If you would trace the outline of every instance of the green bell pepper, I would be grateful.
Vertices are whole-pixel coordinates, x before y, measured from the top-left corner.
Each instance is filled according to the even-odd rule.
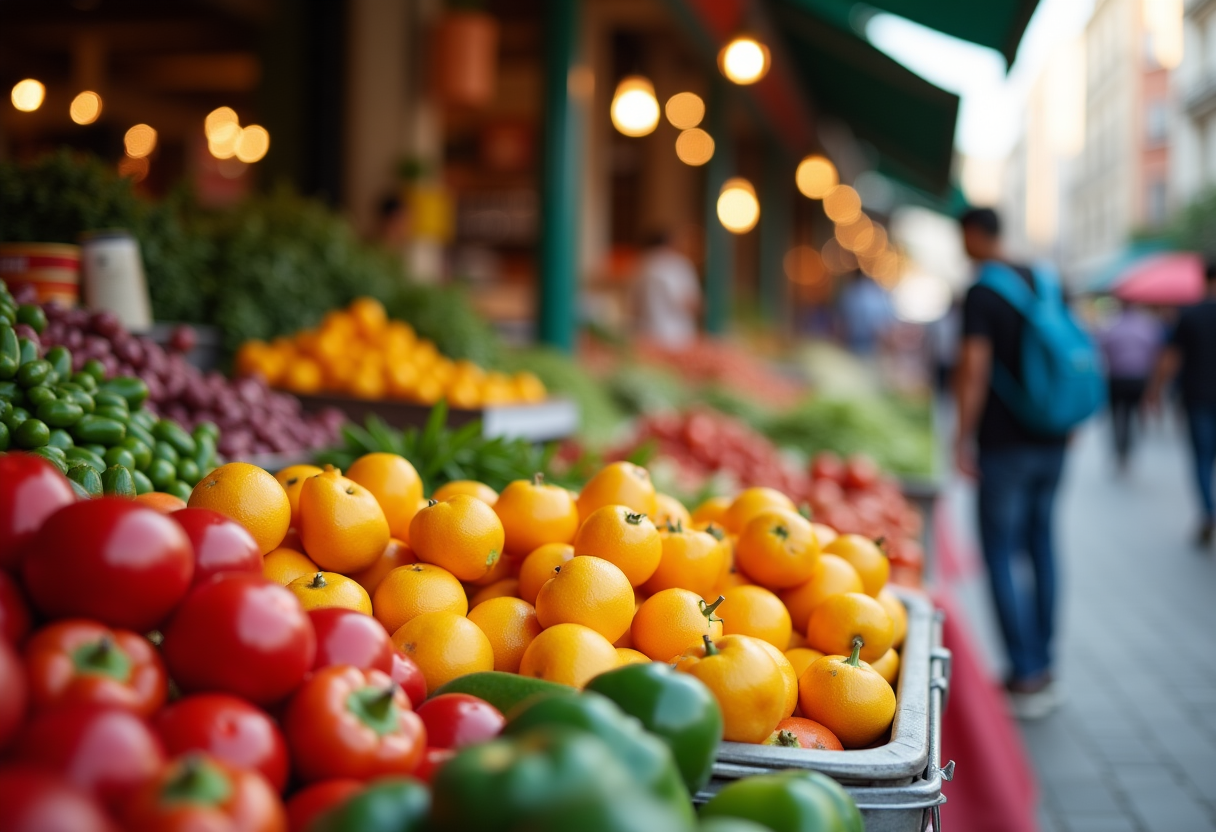
[[[692,675],[677,672],[668,664],[653,662],[626,666],[606,672],[592,679],[585,689],[607,696],[626,713],[640,720],[646,730],[664,740],[670,748],[678,770],[689,792],[695,794],[709,781],[719,745],[723,736],[723,724],[720,707],[710,690]]]
[[[864,832],[864,825],[854,802],[835,781],[815,772],[784,772],[752,777],[730,783],[701,808],[701,818],[730,817],[754,821],[774,832]]]
[[[372,782],[364,789],[316,818],[309,827],[310,832],[418,832],[425,829],[430,808],[430,793],[426,786],[413,778],[387,777]]]
[[[599,796],[572,802],[558,803],[529,819],[526,828],[530,832],[632,832],[691,832],[694,828],[684,813],[674,811],[669,807],[642,794],[634,794],[628,800]],[[757,827],[757,832],[767,832],[761,827]]]

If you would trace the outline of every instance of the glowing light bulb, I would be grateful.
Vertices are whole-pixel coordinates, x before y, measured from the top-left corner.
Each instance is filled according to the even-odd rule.
[[[665,106],[665,113],[669,122],[677,129],[686,130],[696,127],[704,118],[706,107],[701,97],[691,92],[681,92],[669,98]]]
[[[155,148],[157,140],[157,131],[147,124],[137,124],[130,128],[124,136],[124,144],[127,155],[133,158],[141,158],[149,156]]]
[[[795,177],[797,189],[805,196],[811,199],[823,199],[832,189],[838,185],[838,173],[832,162],[823,156],[817,155],[811,155],[804,158],[797,167]]]
[[[611,120],[618,131],[627,136],[638,137],[647,135],[654,131],[659,121],[660,109],[652,84],[647,78],[640,76],[630,76],[623,79],[617,86],[610,109]]]
[[[720,69],[728,79],[737,84],[746,85],[756,83],[765,76],[769,68],[770,56],[768,48],[751,36],[739,36],[726,45],[719,54]]]
[[[691,166],[698,166],[706,164],[713,157],[715,146],[713,138],[705,131],[699,128],[691,128],[682,131],[676,140],[675,147],[677,157],[683,162]]]
[[[69,108],[69,114],[73,122],[82,125],[92,124],[98,119],[101,113],[103,104],[100,95],[92,91],[82,91],[72,101]]]
[[[32,112],[37,110],[43,103],[45,96],[45,88],[42,83],[34,79],[27,78],[20,81],[12,87],[11,100],[14,107],[22,112]]]
[[[736,177],[726,181],[722,187],[717,203],[717,214],[720,221],[725,228],[735,234],[745,234],[756,226],[760,215],[760,206],[753,186],[747,179]]]

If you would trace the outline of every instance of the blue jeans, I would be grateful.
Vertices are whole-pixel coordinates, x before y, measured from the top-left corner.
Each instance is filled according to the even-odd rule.
[[[1052,519],[1054,502],[1064,460],[1064,446],[1021,445],[980,450],[978,460],[980,475],[978,498],[980,537],[998,618],[1015,679],[1032,679],[1051,668],[1051,645],[1054,632],[1056,577]],[[1021,586],[1015,576],[1014,559],[1027,556],[1033,572],[1033,587]]]
[[[1216,405],[1206,404],[1190,404],[1186,406],[1195,470],[1195,476],[1205,520],[1209,522],[1216,520],[1216,508],[1213,495],[1213,469],[1216,464]]]

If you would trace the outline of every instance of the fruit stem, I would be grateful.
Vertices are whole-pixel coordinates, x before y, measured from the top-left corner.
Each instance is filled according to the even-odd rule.
[[[855,636],[852,643],[852,651],[850,656],[845,662],[852,667],[859,667],[860,659],[860,651],[864,643],[864,639],[860,636]]]
[[[705,653],[705,657],[708,657],[716,655],[720,652],[708,635],[703,635],[703,641]]]
[[[795,734],[787,729],[783,729],[777,732],[776,745],[780,747],[795,748],[802,746]]]
[[[131,662],[125,652],[116,645],[111,635],[106,633],[93,642],[82,645],[73,652],[72,657],[77,672],[85,674],[106,676],[124,682],[129,679],[131,671]]]
[[[398,729],[398,716],[394,696],[397,689],[394,684],[383,688],[365,687],[352,691],[347,698],[346,707],[369,728],[381,737],[392,733]]]
[[[625,521],[631,525],[639,525],[645,519],[647,515],[643,513],[633,513],[631,512],[626,514]]]
[[[719,595],[717,599],[711,604],[707,604],[703,599],[700,603],[701,610],[710,622],[723,620],[719,617],[715,618],[713,614],[719,606],[725,600],[724,595]]]
[[[308,587],[317,589],[326,587],[327,585],[323,572],[317,572]]]
[[[544,473],[539,471],[535,473],[534,472],[533,481],[534,486],[540,486],[544,484]]]
[[[873,541],[875,545],[883,555],[889,557],[886,547],[887,540],[885,536],[880,536]]]
[[[180,804],[214,806],[224,803],[231,795],[232,785],[228,777],[220,770],[197,753],[185,755],[180,768],[164,786],[160,795],[162,801],[169,804]]]

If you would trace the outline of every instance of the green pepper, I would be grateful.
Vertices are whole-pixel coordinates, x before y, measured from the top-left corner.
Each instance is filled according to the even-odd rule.
[[[125,424],[130,419],[129,412],[126,408],[121,408],[105,405],[101,406],[97,406],[94,411],[94,415],[100,418],[111,419]]]
[[[8,413],[4,416],[2,421],[9,427],[10,431],[15,431],[22,423],[30,418],[30,414],[25,408],[14,405]]]
[[[60,399],[66,401],[72,402],[80,406],[85,414],[90,414],[94,412],[96,405],[91,395],[83,390],[71,390],[63,391],[63,385],[60,385]]]
[[[79,404],[69,401],[50,400],[38,405],[36,411],[36,416],[50,426],[56,428],[66,428],[76,424],[84,415],[83,409]]]
[[[164,491],[177,479],[176,469],[173,463],[163,458],[154,458],[148,466],[145,472],[149,479],[157,490]]]
[[[703,818],[698,825],[697,832],[770,832],[767,828],[751,820],[724,816],[709,818]]]
[[[32,339],[24,337],[19,337],[20,360],[20,364],[25,364],[39,359],[39,344]]]
[[[90,374],[81,370],[72,374],[70,378],[71,382],[78,385],[82,390],[91,394],[97,390],[98,383],[96,379]]]
[[[69,467],[67,475],[70,480],[84,488],[90,496],[101,496],[103,492],[103,487],[101,478],[97,471],[86,463],[81,462],[73,464]]]
[[[56,345],[48,350],[45,355],[45,359],[51,363],[56,372],[57,376],[61,379],[69,379],[72,373],[72,357],[70,352],[67,347],[60,345]]]
[[[148,387],[141,379],[128,376],[120,376],[108,380],[101,383],[99,389],[103,391],[116,393],[126,400],[131,410],[139,408],[148,396]]]
[[[14,329],[6,323],[0,323],[0,379],[11,379],[16,373],[20,365],[20,345]]]
[[[11,439],[9,428],[4,422],[0,421],[0,452],[7,451],[10,445]]]
[[[557,695],[539,697],[523,704],[511,715],[503,732],[505,736],[515,736],[535,728],[552,725],[564,725],[588,732],[604,741],[640,786],[652,795],[678,812],[691,824],[692,818],[690,796],[682,781],[671,752],[662,740],[645,732],[639,721],[627,715],[608,698],[595,693],[584,693],[579,696]]]
[[[176,480],[168,487],[167,492],[183,500],[188,502],[193,492],[193,487],[189,484],[180,480]],[[146,478],[141,472],[135,472]],[[150,487],[148,490],[155,490]]]
[[[157,440],[165,442],[172,446],[181,457],[192,457],[197,451],[197,445],[194,438],[175,422],[163,418],[152,427],[152,434]]]
[[[105,494],[123,497],[134,497],[137,493],[133,477],[130,470],[122,466],[115,465],[107,468],[101,476],[103,488]]]
[[[152,452],[151,447],[144,443],[138,437],[131,435],[130,426],[128,424],[128,436],[121,441],[120,446],[128,450],[133,455],[134,461],[134,467],[140,470],[146,470],[152,459]]]
[[[136,467],[136,461],[132,452],[121,445],[117,445],[108,449],[102,457],[108,467],[113,466],[120,466],[133,471]]]
[[[92,468],[99,474],[105,470],[106,466],[102,457],[85,448],[77,446],[75,447],[64,449],[66,457],[72,464],[85,464]]]
[[[26,390],[26,399],[31,407],[36,408],[49,402],[53,402],[58,400],[56,393],[48,385],[42,384],[31,387]]]
[[[431,828],[436,832],[503,832],[526,828],[528,819],[550,809],[558,802],[600,797],[628,800],[638,792],[637,784],[604,742],[593,736],[566,726],[551,725],[516,736],[464,748],[434,774]]]
[[[54,373],[52,365],[44,359],[37,359],[23,363],[17,372],[15,377],[18,384],[22,387],[28,389],[37,385],[51,382]]]
[[[46,446],[50,438],[50,431],[46,424],[37,418],[29,418],[22,422],[12,434],[13,443],[19,448],[32,450]]]
[[[776,774],[762,775],[734,781],[717,793],[700,811],[701,818],[732,817],[755,821],[773,832],[864,832],[863,822],[855,804],[839,785],[822,775],[810,776],[814,772],[784,772]]]
[[[73,437],[78,442],[84,444],[97,443],[107,447],[115,445],[122,441],[126,434],[126,426],[120,421],[92,414],[81,417],[72,429]]]
[[[585,689],[607,696],[626,713],[638,719],[646,730],[664,740],[670,748],[677,767],[689,792],[695,794],[708,782],[723,733],[723,723],[720,708],[712,693],[697,678],[676,671],[668,664],[652,662],[624,666],[604,673],[592,679]]]
[[[61,428],[52,428],[48,440],[48,445],[59,448],[65,452],[74,447],[74,442],[68,432]]]
[[[598,796],[570,802],[560,802],[528,818],[526,828],[530,832],[636,832],[690,832],[694,828],[686,816],[643,794],[632,794],[625,800],[615,797]],[[766,832],[761,826],[756,832]]]
[[[176,467],[177,479],[184,481],[190,484],[196,484],[201,477],[200,467],[192,458],[183,458],[178,463]]]
[[[18,306],[16,314],[17,322],[25,324],[31,327],[36,333],[41,334],[45,329],[47,325],[47,318],[42,308],[33,304],[22,304]]]
[[[134,481],[135,489],[137,495],[148,493],[156,490],[151,481],[143,471],[136,469],[131,471],[132,476]],[[186,499],[186,496],[181,499]]]
[[[86,361],[82,368],[83,372],[93,377],[95,382],[99,384],[105,380],[106,369],[104,364],[100,360],[95,358],[91,358]]]
[[[96,407],[112,407],[119,408],[125,413],[129,413],[129,406],[124,398],[116,393],[100,390],[93,395]]]
[[[411,778],[385,777],[372,782],[368,786],[316,818],[309,826],[309,832],[419,832],[425,828],[430,806],[430,792],[422,783]]]

